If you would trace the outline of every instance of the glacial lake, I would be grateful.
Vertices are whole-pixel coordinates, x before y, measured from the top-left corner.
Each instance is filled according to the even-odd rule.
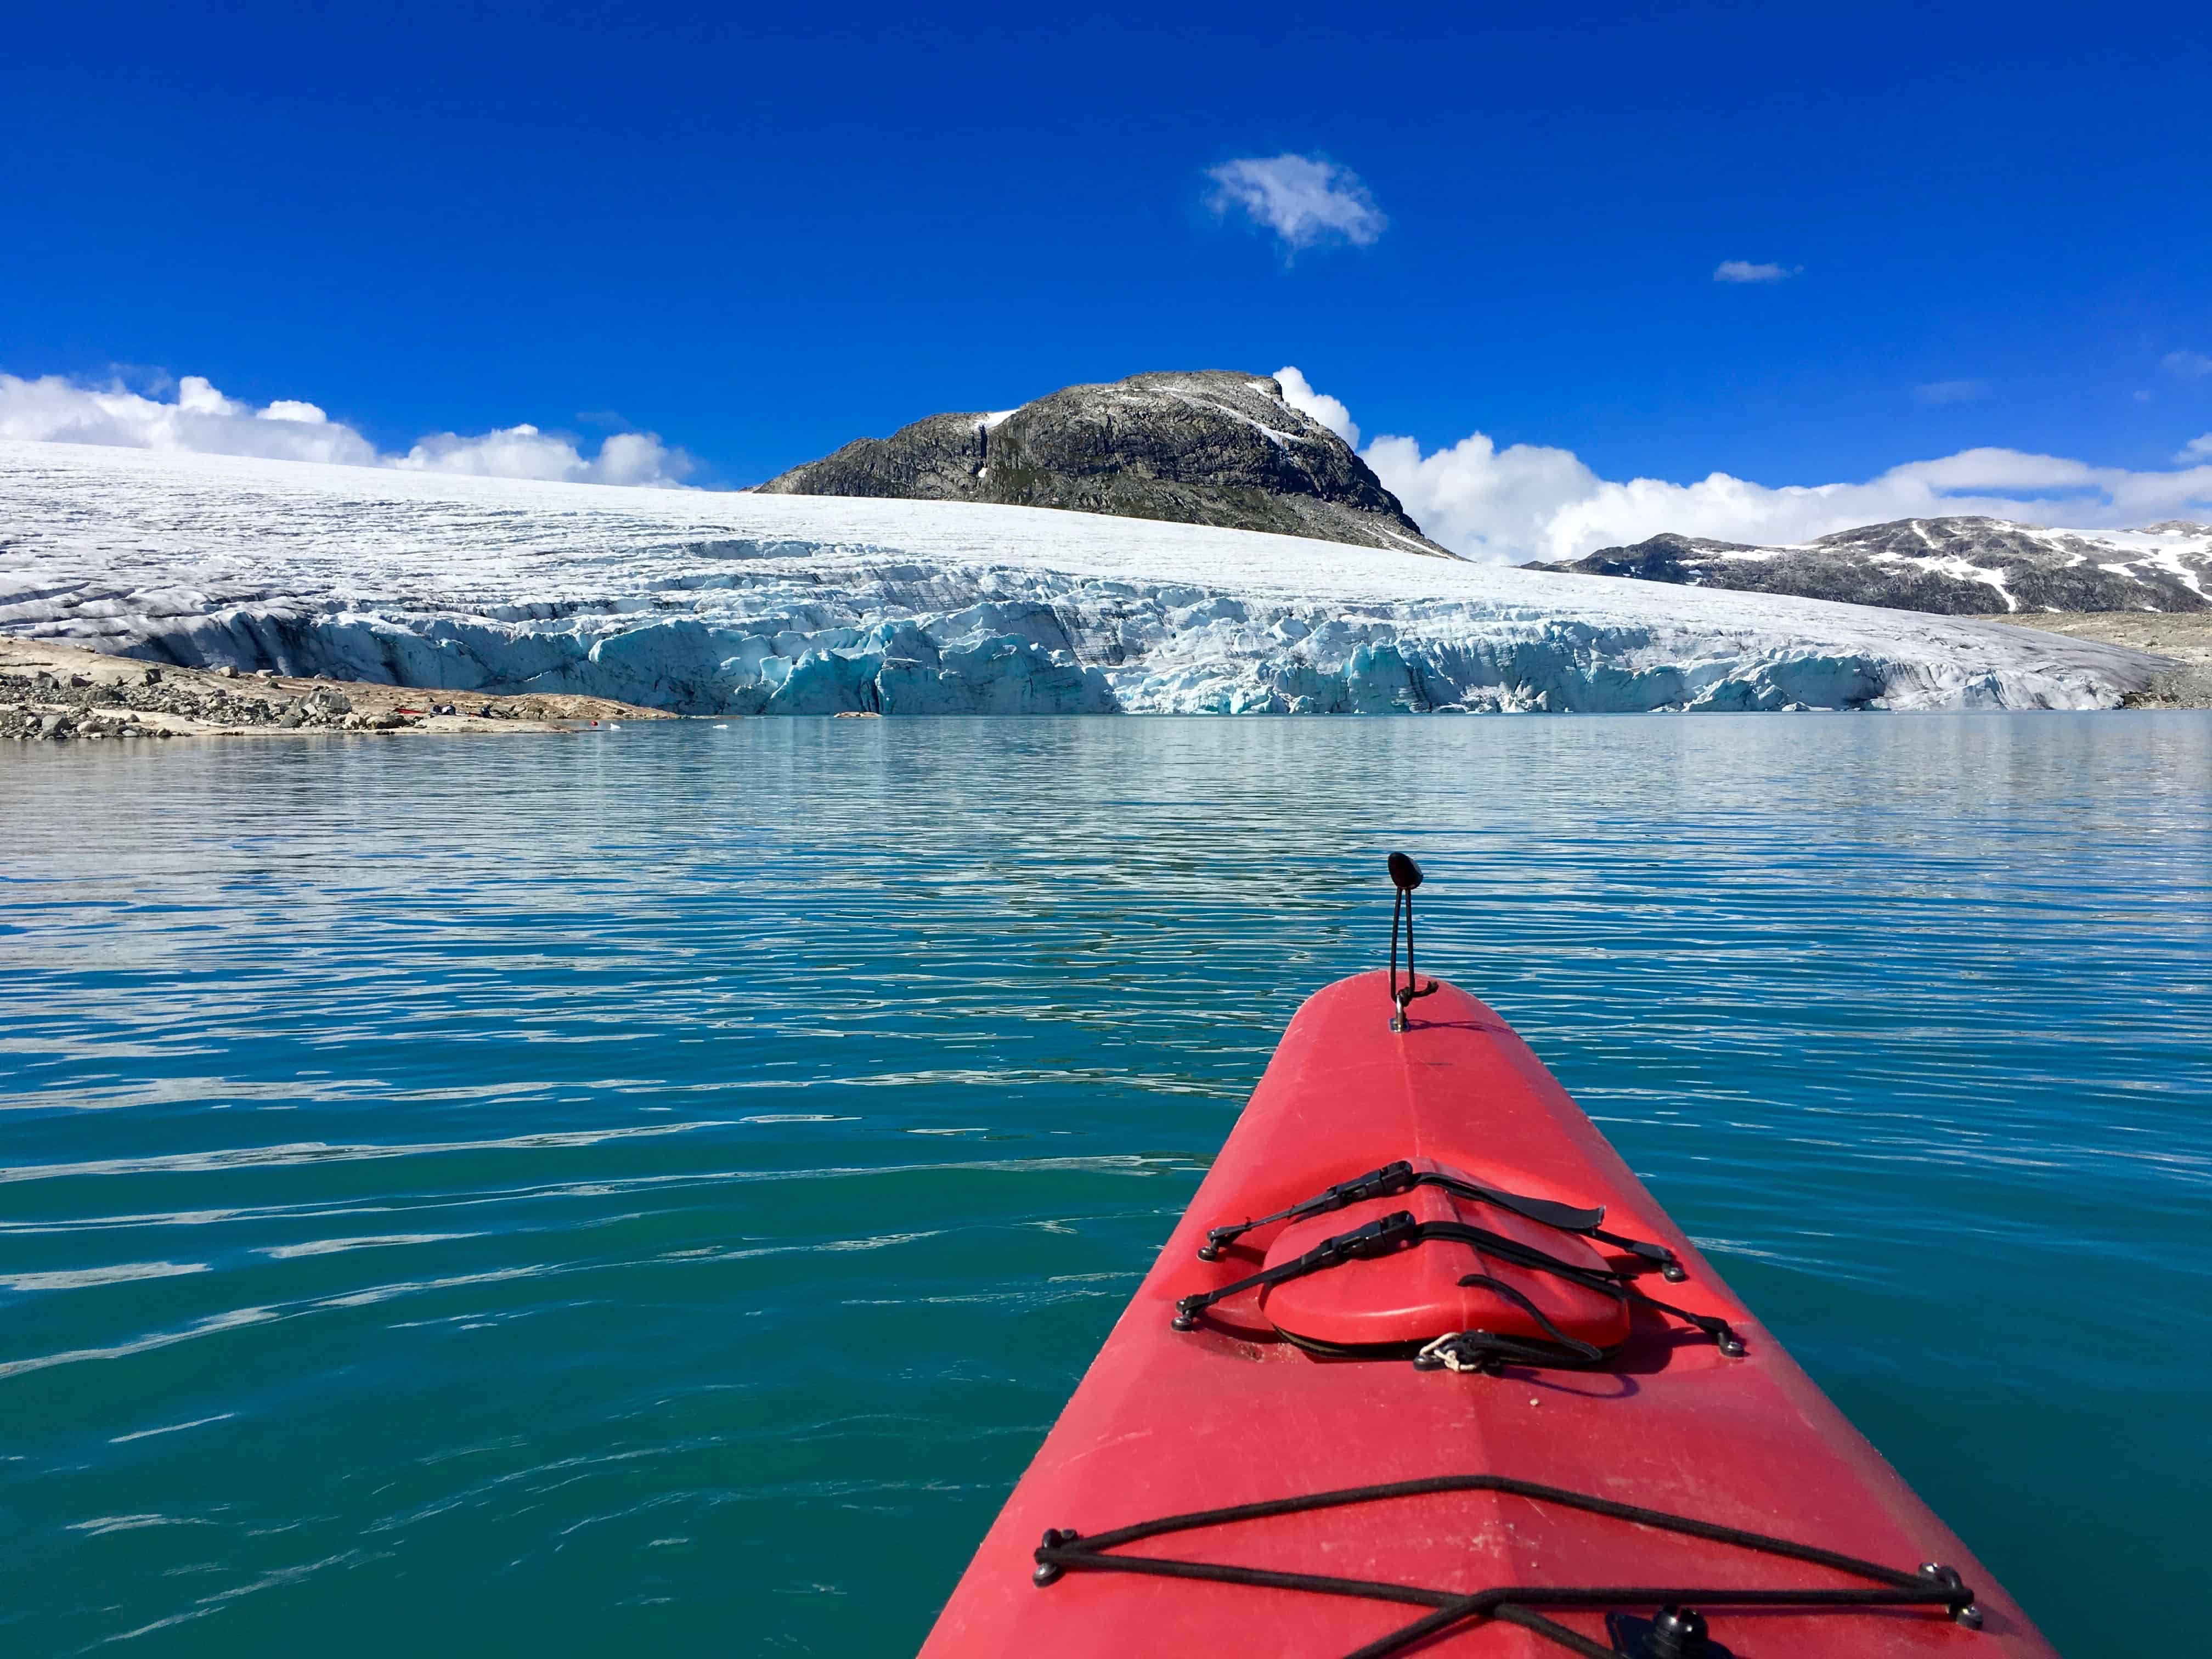
[[[2211,1489],[2212,714],[1333,720],[757,720],[482,739],[309,738],[8,748],[0,768],[0,1649],[19,1655],[908,1655],[1171,1225],[1303,995],[1384,958],[1391,848],[1423,861],[1422,959],[1509,1017],[1766,1323],[2075,1659],[2187,1650],[2201,1639],[2201,1496]]]

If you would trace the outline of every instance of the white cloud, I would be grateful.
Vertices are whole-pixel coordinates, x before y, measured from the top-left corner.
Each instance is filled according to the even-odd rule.
[[[260,408],[224,396],[204,377],[186,375],[178,382],[173,403],[129,391],[121,386],[86,386],[57,375],[28,380],[0,372],[0,437],[162,450],[580,482],[674,486],[695,469],[691,458],[648,433],[618,433],[606,437],[595,457],[586,458],[573,441],[525,424],[470,438],[447,432],[420,439],[405,455],[382,455],[365,436],[310,402],[282,398]]]
[[[1240,158],[1208,169],[1207,175],[1216,185],[1208,202],[1218,216],[1240,211],[1255,225],[1271,231],[1292,252],[1337,240],[1362,247],[1375,243],[1389,223],[1356,173],[1320,157],[1286,154],[1269,158]]]
[[[1941,405],[1975,401],[1985,395],[1988,389],[1986,383],[1978,380],[1964,379],[1921,384],[1913,388],[1917,400],[1925,404]]]
[[[330,422],[322,409],[288,399],[259,410],[225,397],[202,376],[185,376],[178,384],[173,403],[143,396],[116,384],[102,388],[81,386],[57,375],[30,380],[0,373],[0,437],[372,465],[377,459],[374,446],[351,428]]]
[[[2166,354],[2161,360],[2162,368],[2177,377],[2195,378],[2212,375],[2212,357],[2196,351],[2176,350]]]
[[[1721,261],[1713,272],[1712,281],[1726,283],[1778,283],[1803,273],[1803,266],[1785,266],[1773,263],[1756,263],[1736,259]]]
[[[1316,392],[1298,368],[1288,366],[1278,370],[1275,377],[1283,388],[1284,400],[1291,408],[1303,412],[1356,448],[1361,434],[1346,404],[1336,398]]]
[[[1632,544],[1664,532],[1759,544],[1789,544],[1859,525],[1917,517],[1984,515],[2048,525],[2114,527],[2204,514],[2212,505],[2212,433],[2188,446],[2176,471],[2136,471],[1987,447],[1896,466],[1868,481],[1771,487],[1717,472],[1686,485],[1653,478],[1606,480],[1566,449],[1524,444],[1500,447],[1478,432],[1448,447],[1425,453],[1410,436],[1377,435],[1361,453],[1431,538],[1471,558],[1501,562],[1575,559],[1604,546]]]
[[[470,438],[448,432],[419,439],[406,455],[387,459],[385,464],[404,470],[584,483],[644,485],[674,485],[693,470],[693,461],[681,451],[663,447],[655,434],[617,433],[605,438],[596,458],[586,459],[574,441],[526,423]]]
[[[632,431],[611,434],[603,439],[598,454],[589,465],[593,477],[588,481],[612,484],[674,486],[696,470],[696,461],[680,447],[664,445],[656,433]]]

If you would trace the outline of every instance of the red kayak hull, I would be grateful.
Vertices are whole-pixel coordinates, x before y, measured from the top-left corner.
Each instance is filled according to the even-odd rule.
[[[1706,1607],[1714,1638],[1737,1659],[2047,1656],[2051,1651],[2016,1606],[1736,1299],[1527,1046],[1489,1007],[1451,985],[1415,1004],[1411,1030],[1390,1032],[1385,976],[1377,972],[1332,984],[1303,1006],[1196,1197],[978,1551],[923,1648],[924,1659],[1049,1654],[1059,1659],[1176,1654],[1335,1659],[1410,1623],[1423,1609],[1310,1592],[1089,1571],[1035,1585],[1033,1553],[1048,1528],[1094,1534],[1146,1520],[1343,1488],[1444,1475],[1497,1474],[1810,1544],[1911,1571],[1925,1561],[1953,1565],[1976,1593],[1982,1628],[1964,1628],[1940,1609],[1802,1610]],[[1652,1287],[1680,1308],[1726,1319],[1747,1344],[1734,1359],[1680,1323],[1641,1312],[1612,1363],[1597,1371],[1511,1368],[1498,1377],[1418,1370],[1404,1358],[1321,1358],[1279,1336],[1255,1295],[1223,1304],[1190,1332],[1170,1328],[1177,1297],[1218,1288],[1255,1271],[1283,1223],[1253,1231],[1213,1263],[1197,1258],[1208,1227],[1268,1213],[1400,1158],[1425,1158],[1530,1196],[1607,1208],[1606,1230],[1671,1247],[1687,1271],[1687,1282]],[[1613,1585],[1849,1588],[1862,1583],[1830,1571],[1490,1492],[1393,1499],[1146,1540],[1127,1553],[1471,1592],[1494,1585]],[[1564,1650],[1512,1623],[1481,1620],[1429,1641],[1419,1652],[1541,1659]],[[1601,1614],[1560,1610],[1557,1621],[1603,1644]],[[1350,1227],[1402,1199],[1344,1210],[1322,1227]]]

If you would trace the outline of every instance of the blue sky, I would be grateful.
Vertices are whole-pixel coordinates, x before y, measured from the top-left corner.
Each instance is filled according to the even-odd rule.
[[[1602,478],[1693,481],[1717,469],[1766,485],[1868,480],[1898,465],[1989,445],[2113,469],[2172,469],[2212,420],[2212,30],[2194,7],[1695,7],[1542,9],[1308,7],[1109,8],[1036,23],[1020,8],[155,7],[10,6],[0,222],[0,372],[160,388],[159,374],[203,375],[237,400],[309,400],[386,450],[529,422],[593,446],[604,429],[647,428],[699,459],[696,480],[738,484],[938,409],[1005,407],[1063,384],[1169,367],[1298,368],[1372,434],[1407,434],[1429,452],[1469,436],[1567,450]],[[1322,163],[1379,217],[1300,250],[1212,198],[1211,168],[1288,155]],[[1778,280],[1715,281],[1726,261],[1779,268]]]

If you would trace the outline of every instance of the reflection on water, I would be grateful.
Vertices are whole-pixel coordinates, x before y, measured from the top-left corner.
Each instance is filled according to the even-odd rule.
[[[0,755],[0,1630],[10,1651],[66,1654],[125,1638],[145,1654],[440,1651],[887,1656],[908,1652],[1189,1194],[1299,998],[1381,956],[1389,925],[1381,852],[1401,845],[1424,862],[1423,959],[1504,1011],[1816,1376],[2080,1659],[2184,1641],[2185,1502],[2212,1474],[2200,1416],[2208,1268],[2191,1250],[2212,1182],[2212,719],[2176,716],[1310,721],[750,722],[483,743],[321,739]],[[2154,1588],[2118,1625],[2069,1578],[2088,1514]]]

